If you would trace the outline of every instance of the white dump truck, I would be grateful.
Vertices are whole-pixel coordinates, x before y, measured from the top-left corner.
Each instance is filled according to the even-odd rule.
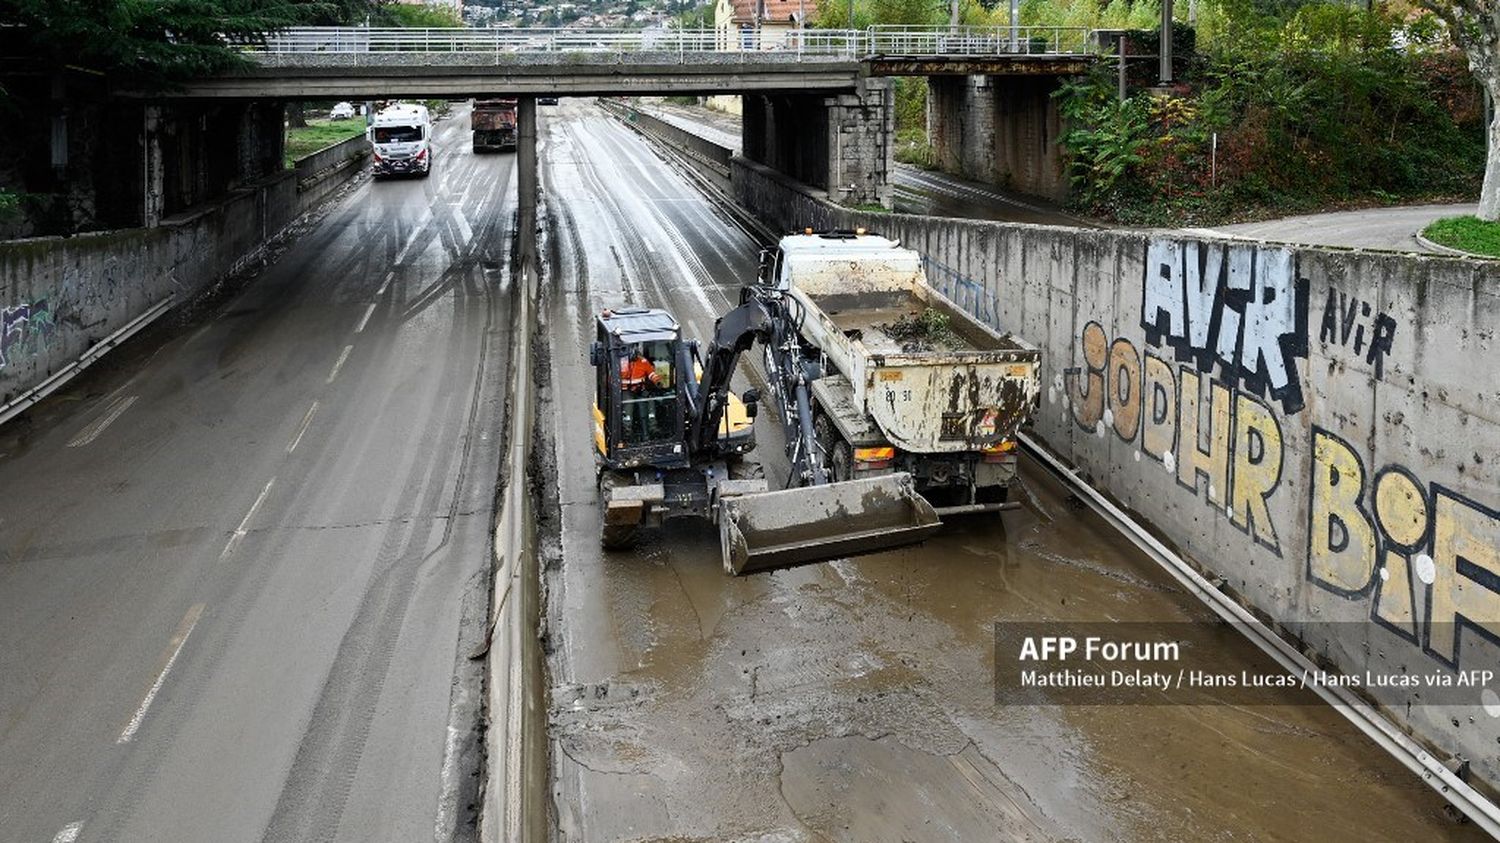
[[[1034,346],[980,322],[928,283],[920,255],[887,238],[858,231],[788,235],[763,259],[762,282],[780,290],[805,347],[817,443],[834,482],[897,472],[910,473],[917,491],[933,503],[939,515],[1004,509],[1016,471],[1016,435],[1038,404],[1040,352]]]

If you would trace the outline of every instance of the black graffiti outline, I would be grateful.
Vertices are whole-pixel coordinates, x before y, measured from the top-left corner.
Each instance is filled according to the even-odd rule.
[[[1159,308],[1154,314],[1148,313],[1146,297],[1149,277],[1154,268],[1159,274],[1165,265],[1151,266],[1151,241],[1145,244],[1146,277],[1141,284],[1141,324],[1147,344],[1160,348],[1164,346],[1174,349],[1175,362],[1192,362],[1200,373],[1211,375],[1217,364],[1223,382],[1259,397],[1268,394],[1282,404],[1284,414],[1295,414],[1306,406],[1296,359],[1307,359],[1310,347],[1308,313],[1311,282],[1298,273],[1295,252],[1291,256],[1293,329],[1278,335],[1276,341],[1281,353],[1287,384],[1279,389],[1270,388],[1271,374],[1261,355],[1256,353],[1253,369],[1246,365],[1243,344],[1247,307],[1263,289],[1270,297],[1263,304],[1274,302],[1277,291],[1263,283],[1260,276],[1262,250],[1255,250],[1249,289],[1241,290],[1228,287],[1229,253],[1232,246],[1225,244],[1200,244],[1195,241],[1158,241],[1174,242],[1183,277],[1178,286],[1182,290],[1183,336],[1175,338],[1164,326],[1168,315]],[[1189,244],[1208,246],[1194,250],[1201,284],[1213,248],[1222,249],[1209,310],[1209,325],[1202,348],[1195,348],[1189,336],[1187,262]],[[1233,363],[1219,355],[1219,337],[1225,311],[1235,312],[1237,329],[1234,339]]]

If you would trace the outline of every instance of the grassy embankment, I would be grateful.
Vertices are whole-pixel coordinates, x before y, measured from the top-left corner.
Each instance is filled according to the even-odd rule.
[[[289,128],[285,150],[285,163],[288,168],[294,166],[296,160],[300,158],[339,142],[363,134],[366,124],[361,116],[356,118],[336,121],[323,119],[307,120],[307,127]]]
[[[1482,221],[1473,216],[1462,216],[1437,220],[1425,228],[1422,236],[1436,244],[1482,256],[1500,258],[1500,223]]]

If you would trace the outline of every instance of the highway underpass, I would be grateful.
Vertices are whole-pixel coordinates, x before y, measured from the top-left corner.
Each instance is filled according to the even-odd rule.
[[[505,407],[515,316],[512,255],[515,157],[469,154],[462,111],[439,124],[437,166],[430,180],[358,182],[244,287],[145,333],[0,433],[0,488],[28,491],[0,496],[0,838],[20,840],[468,840],[476,835],[480,663],[497,484],[506,440],[518,432]],[[993,622],[1069,615],[1111,621],[1202,618],[1205,610],[1037,465],[1026,468],[1022,510],[956,524],[922,547],[745,578],[724,576],[711,529],[676,524],[629,554],[602,553],[587,424],[587,344],[593,312],[625,302],[672,308],[689,335],[704,337],[756,269],[758,242],[635,134],[585,100],[538,110],[543,216],[539,363],[524,381],[537,391],[536,520],[545,588],[547,775],[540,785],[559,839],[955,840],[1482,839],[1479,830],[1448,819],[1442,798],[1315,699],[1279,706],[1001,707],[993,702]],[[1213,655],[1225,665],[1265,666],[1261,652],[1235,638]],[[776,480],[781,443],[766,425],[760,452]],[[747,365],[740,388],[760,377]]]

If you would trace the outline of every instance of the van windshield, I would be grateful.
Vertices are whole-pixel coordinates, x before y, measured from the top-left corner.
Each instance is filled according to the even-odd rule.
[[[417,126],[382,126],[374,128],[374,143],[398,143],[419,141],[422,137],[422,129]]]

